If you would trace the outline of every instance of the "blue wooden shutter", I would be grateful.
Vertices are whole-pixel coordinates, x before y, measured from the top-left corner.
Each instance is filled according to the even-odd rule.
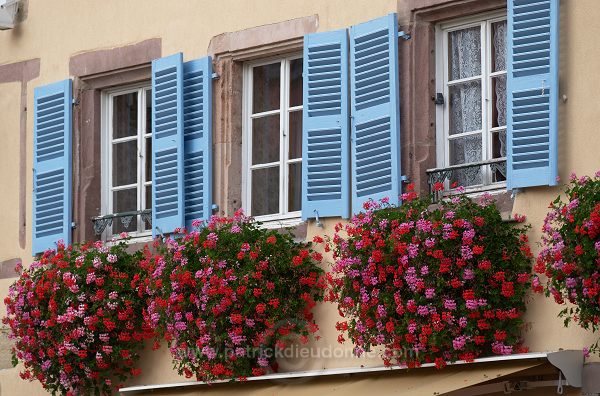
[[[183,137],[183,68],[182,53],[152,61],[152,173],[153,177],[152,190],[153,194],[152,207],[152,214],[153,234],[173,232],[176,228],[184,226],[183,161],[184,152]]]
[[[56,247],[56,242],[62,239],[66,245],[71,243],[71,225],[72,219],[71,208],[72,152],[71,148],[72,130],[72,84],[70,79],[39,87],[34,90],[34,113],[33,212],[33,222],[32,250],[34,255],[49,249]]]
[[[558,97],[558,22],[558,0],[535,1],[529,0],[508,0],[508,45],[507,112],[508,126],[507,183],[508,189],[544,185],[555,185],[557,173]]]
[[[184,146],[184,180],[185,202],[185,223],[189,230],[194,219],[207,220],[211,217],[212,195],[212,67],[210,56],[184,63],[183,69],[184,73],[183,82]]]
[[[303,150],[302,172],[303,176],[302,199],[302,219],[314,218],[317,211],[319,216],[334,216],[349,217],[349,118],[348,95],[348,38],[346,29],[312,34],[304,36],[303,75]]]
[[[398,61],[398,34],[396,13],[351,27],[350,32],[351,109],[352,115],[352,204],[354,213],[360,212],[364,202],[370,199],[377,200],[388,196],[391,203],[398,204],[401,191],[400,162],[399,80]]]

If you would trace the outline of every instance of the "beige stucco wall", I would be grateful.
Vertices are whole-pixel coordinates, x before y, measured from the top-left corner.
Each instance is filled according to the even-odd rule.
[[[18,240],[19,224],[18,218],[19,192],[19,160],[18,156],[19,148],[19,139],[21,83],[17,82],[0,84],[0,114],[1,120],[0,147],[4,148],[4,154],[0,156],[0,182],[3,187],[0,193],[0,221],[3,231],[3,238],[0,238],[0,262],[14,257],[21,257],[23,253],[19,248]]]
[[[182,51],[185,59],[193,59],[205,55],[211,38],[222,33],[313,15],[318,15],[319,31],[341,28],[398,10],[396,0],[277,0],[163,1],[151,0],[62,1],[29,0],[27,19],[16,29],[0,32],[0,65],[35,58],[41,58],[40,76],[29,83],[27,90],[27,108],[33,108],[33,87],[69,77],[69,57],[77,53],[126,45],[157,37],[162,39],[162,55]],[[572,170],[580,174],[591,174],[600,167],[598,128],[600,121],[600,101],[596,99],[596,92],[600,91],[600,42],[597,38],[600,31],[600,8],[596,0],[562,0],[561,5],[561,54],[560,91],[567,96],[567,102],[560,102],[560,140],[559,169],[561,178],[565,181]],[[20,250],[18,242],[18,209],[19,123],[20,83],[0,84],[0,194],[0,262],[19,256],[30,262],[31,228],[26,227],[26,247]],[[579,349],[594,342],[596,337],[577,328],[563,329],[561,320],[555,317],[560,308],[543,296],[531,296],[527,318],[531,328],[526,334],[526,344],[534,351],[565,349]],[[533,244],[540,240],[539,232],[548,202],[560,192],[559,188],[533,188],[517,194],[514,211],[526,214],[533,227],[531,234]],[[165,348],[155,352],[148,351],[143,362],[143,376],[132,380],[129,384],[149,384],[184,381],[171,368],[169,356]],[[309,360],[282,362],[282,366],[292,370],[302,370],[379,364],[379,360],[322,358]],[[22,394],[35,395],[43,393],[37,383],[31,384],[19,380],[16,369],[0,370],[0,391],[2,396]],[[319,346],[338,347],[334,324],[338,320],[336,308],[331,305],[322,305],[317,308],[316,316],[321,328]],[[342,389],[345,394],[361,394],[371,389],[377,392],[377,382],[368,381],[357,387],[336,380],[320,381],[312,388],[307,386],[302,393],[322,394]],[[277,394],[283,391],[282,385],[265,383],[248,389],[256,394]],[[30,111],[27,120],[27,169],[31,169],[33,117]],[[333,221],[326,221],[323,229],[309,225],[308,236],[333,232]],[[27,171],[27,225],[31,220],[31,172]],[[240,386],[207,393],[231,394],[242,391]],[[0,280],[0,295],[4,297],[11,280]],[[404,383],[400,376],[395,379],[398,384],[385,389],[391,391]],[[3,304],[0,313],[4,315]]]

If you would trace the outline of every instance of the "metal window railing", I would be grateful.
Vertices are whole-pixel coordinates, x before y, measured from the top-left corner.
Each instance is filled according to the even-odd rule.
[[[138,216],[146,226],[147,229],[152,229],[152,212],[149,208],[145,210],[132,211],[117,213],[94,217],[91,220],[93,224],[94,231],[96,235],[101,235],[107,227],[112,226],[118,220],[124,231],[128,232],[137,231],[138,224],[137,220]]]
[[[501,159],[496,159],[465,164],[455,165],[442,168],[435,168],[426,170],[430,192],[435,199],[439,199],[434,192],[434,187],[436,183],[444,183],[447,181],[452,182],[456,177],[458,171],[476,169],[482,169],[489,167],[492,174],[497,173],[502,176],[505,181],[507,175],[506,166],[506,159],[500,158]]]

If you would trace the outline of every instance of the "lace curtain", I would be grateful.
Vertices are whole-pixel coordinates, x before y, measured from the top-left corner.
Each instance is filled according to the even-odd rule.
[[[482,118],[481,81],[477,80],[469,82],[453,85],[450,89],[450,135],[472,131],[481,129]],[[450,80],[454,80],[476,76],[481,74],[481,28],[475,27],[451,32],[449,36],[450,70]],[[481,134],[450,140],[450,159],[452,165],[482,161],[482,147]],[[454,173],[455,180],[459,185],[466,186],[482,183],[481,169],[465,169]]]
[[[494,64],[494,71],[499,71],[506,70],[506,40],[507,28],[506,21],[498,22],[493,25],[493,46],[494,50],[493,54]],[[495,104],[497,113],[497,126],[506,126],[506,107],[507,101],[506,80],[506,76],[502,76],[495,79],[495,92],[496,100]],[[498,135],[500,146],[500,157],[506,157],[506,131],[501,131]]]

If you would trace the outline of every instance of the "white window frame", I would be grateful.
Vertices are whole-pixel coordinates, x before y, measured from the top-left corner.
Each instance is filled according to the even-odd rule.
[[[146,153],[146,139],[152,136],[152,133],[146,133],[146,92],[152,89],[150,81],[102,91],[101,104],[101,161],[102,165],[101,174],[101,215],[113,214],[113,192],[118,190],[136,186],[137,192],[137,211],[142,210],[146,204],[146,189],[152,188],[152,181],[147,181],[146,169],[144,165]],[[138,151],[137,156],[137,182],[125,186],[113,187],[112,172],[112,163],[113,143],[130,141],[137,140]],[[138,118],[137,122],[138,130],[135,136],[113,139],[112,123],[113,109],[113,98],[120,95],[138,92]],[[152,229],[145,225],[146,229],[142,232],[136,231],[127,232],[134,242],[152,239]],[[102,235],[103,240],[108,240],[113,237],[112,226],[107,226]],[[140,215],[135,217],[136,230],[142,229],[143,222]],[[121,219],[115,218],[113,224]]]
[[[302,157],[289,160],[289,113],[293,111],[302,111],[303,105],[289,107],[289,101],[290,69],[291,61],[302,58],[302,53],[295,53],[290,55],[265,58],[255,61],[245,62],[243,72],[243,98],[242,147],[242,207],[245,213],[252,216],[251,207],[252,202],[251,185],[252,170],[272,166],[279,162],[279,213],[259,216],[254,216],[257,221],[264,222],[263,226],[267,228],[273,228],[293,226],[301,223],[301,211],[287,212],[288,196],[289,164],[302,163]],[[280,114],[280,156],[279,161],[265,164],[255,165],[251,164],[252,142],[251,136],[252,130],[251,119],[278,113]],[[252,114],[253,83],[253,75],[252,71],[254,67],[270,64],[280,62],[281,67],[280,72],[281,79],[280,88],[280,109]]]
[[[484,49],[481,60],[481,68],[483,75],[453,81],[453,84],[479,79],[482,81],[482,107],[484,102],[486,107],[482,109],[482,130],[453,135],[455,137],[467,136],[481,133],[482,139],[482,161],[492,160],[492,132],[505,129],[507,126],[491,128],[491,117],[493,104],[492,78],[501,75],[506,75],[506,71],[492,72],[492,50],[491,45],[492,23],[507,20],[507,14],[506,9],[492,12],[461,18],[436,25],[436,92],[441,92],[445,99],[443,105],[436,105],[436,160],[438,169],[450,166],[449,143],[449,104],[448,65],[449,67],[448,33],[454,31],[477,26],[481,27],[481,48]],[[465,188],[469,192],[474,192],[498,189],[506,189],[506,182],[492,182],[492,173],[489,167],[485,165],[482,169],[482,184]]]

